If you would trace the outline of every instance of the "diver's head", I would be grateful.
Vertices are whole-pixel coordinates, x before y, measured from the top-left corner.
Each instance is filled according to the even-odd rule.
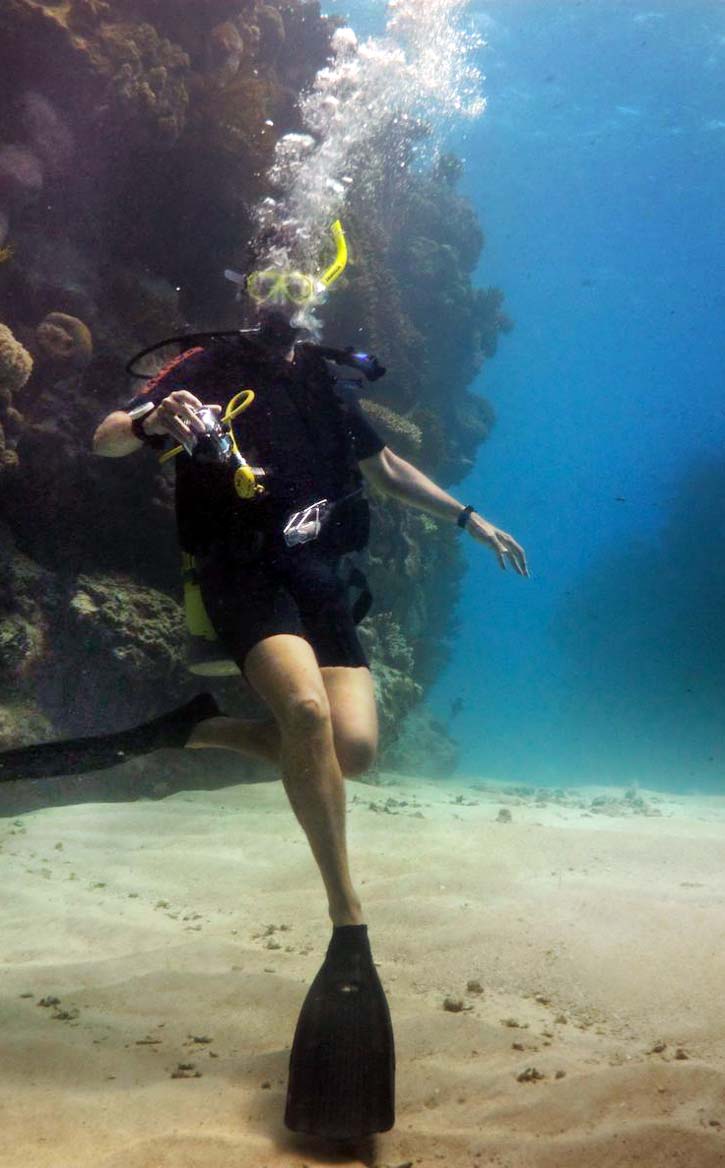
[[[314,336],[321,326],[315,312],[326,300],[329,288],[344,271],[348,256],[346,240],[340,220],[335,220],[330,229],[336,249],[334,261],[323,270],[316,274],[295,265],[294,257],[300,254],[292,237],[281,228],[258,240],[255,248],[257,257],[264,257],[259,267],[245,277],[227,268],[224,276],[237,285],[237,300],[245,291],[261,328],[273,337],[286,334],[280,323],[281,318],[287,322],[287,332],[309,330]]]
[[[277,306],[259,306],[257,310],[258,332],[259,338],[268,346],[275,349],[288,350],[294,345],[299,335],[303,330],[302,326],[295,322],[295,315]]]
[[[287,340],[292,344],[302,329],[315,329],[315,308],[321,304],[323,287],[318,279],[285,264],[274,264],[250,273],[245,282],[245,290],[259,323],[260,332],[268,343],[279,346]]]
[[[322,303],[324,287],[319,280],[298,270],[281,265],[275,265],[251,272],[246,280],[245,288],[259,327],[260,336],[266,343],[275,347],[291,347],[302,331],[314,332],[318,323],[315,316],[315,309]]]

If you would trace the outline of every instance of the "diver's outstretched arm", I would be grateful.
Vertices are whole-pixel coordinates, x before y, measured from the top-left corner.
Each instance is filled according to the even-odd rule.
[[[385,446],[379,453],[360,462],[360,468],[367,480],[384,493],[404,504],[418,508],[437,518],[465,527],[472,537],[493,550],[501,567],[505,569],[508,559],[517,573],[523,576],[529,575],[525,552],[512,536],[496,527],[472,509],[465,507],[416,467]]]

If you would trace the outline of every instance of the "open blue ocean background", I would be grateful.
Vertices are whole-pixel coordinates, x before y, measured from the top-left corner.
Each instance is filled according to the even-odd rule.
[[[478,209],[487,237],[479,281],[502,286],[516,326],[485,370],[479,388],[495,405],[498,422],[473,474],[454,491],[526,545],[534,578],[528,582],[500,572],[486,550],[467,543],[468,568],[450,665],[431,696],[434,708],[462,745],[459,773],[558,785],[583,781],[632,783],[683,790],[725,788],[725,417],[724,376],[725,6],[709,3],[519,2],[471,4],[468,15],[488,42],[479,55],[489,106],[484,116],[449,141],[467,162],[462,188]],[[360,3],[344,9],[359,32],[380,31],[385,5]],[[450,721],[451,703],[461,698],[464,708]]]

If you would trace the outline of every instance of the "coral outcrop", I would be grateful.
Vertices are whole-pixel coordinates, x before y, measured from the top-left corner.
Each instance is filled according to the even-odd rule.
[[[22,426],[22,416],[14,404],[14,396],[27,384],[33,369],[33,360],[31,355],[17,339],[6,325],[0,324],[0,476],[6,471],[14,469],[18,464],[18,458],[15,447],[17,438]]]
[[[35,331],[37,346],[42,357],[65,364],[83,367],[90,363],[93,355],[93,348],[91,332],[86,324],[76,317],[65,313],[50,312],[37,327]]]
[[[56,727],[51,717],[42,710],[39,692],[52,650],[52,627],[59,605],[59,590],[52,573],[46,572],[27,557],[18,552],[8,527],[0,522],[0,751],[54,738]]]
[[[92,576],[80,574],[68,603],[68,627],[70,635],[80,645],[83,654],[101,652],[113,663],[119,682],[162,687],[184,673],[184,617],[179,604],[159,591],[142,587],[121,576]]]
[[[390,612],[381,612],[371,617],[361,626],[360,633],[363,644],[373,663],[372,670],[380,713],[380,730],[383,749],[395,739],[400,720],[421,700],[422,688],[413,678],[414,654],[406,636],[398,623]]]
[[[185,667],[185,636],[183,611],[178,601],[158,590],[145,587],[120,574],[80,574],[62,590],[61,601],[52,625],[53,640],[50,672],[42,686],[43,709],[64,732],[73,735],[110,730],[124,724],[129,725],[166,710],[187,696],[193,686]]]
[[[17,393],[28,381],[32,372],[33,364],[32,356],[14,336],[9,328],[5,324],[0,324],[0,394],[4,391],[11,394]]]
[[[106,77],[108,97],[120,120],[135,123],[149,142],[170,145],[177,141],[185,128],[189,99],[190,59],[180,46],[159,34],[152,24],[146,22],[138,24],[129,22],[109,23],[91,19],[90,26],[96,35],[93,40],[92,59],[100,75]],[[87,25],[87,13],[83,13],[83,27]]]
[[[0,198],[6,206],[21,207],[40,193],[44,182],[44,175],[42,163],[32,151],[24,145],[8,144],[0,147]]]
[[[423,439],[422,428],[409,418],[405,417],[379,402],[370,399],[360,398],[361,404],[365,412],[373,423],[381,436],[399,453],[412,455],[420,451]]]
[[[448,778],[455,769],[458,758],[458,748],[445,726],[433,717],[424,703],[416,707],[407,714],[386,754],[386,766],[393,770],[397,770],[414,775],[442,779]]]

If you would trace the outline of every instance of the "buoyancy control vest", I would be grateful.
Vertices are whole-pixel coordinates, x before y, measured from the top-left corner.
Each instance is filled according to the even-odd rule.
[[[213,506],[194,521],[194,506],[198,504],[200,483],[196,472],[209,475],[209,468],[194,467],[194,459],[184,454],[177,465],[176,493],[177,523],[183,558],[184,600],[188,639],[188,668],[201,676],[221,676],[238,671],[219,644],[202,600],[197,569],[197,554],[210,551],[215,542],[234,546],[251,567],[284,533],[279,507],[268,507],[264,487],[232,502],[233,471],[212,483],[212,494],[224,500],[223,509],[235,521],[220,524]],[[334,439],[337,479],[316,542],[321,552],[336,559],[365,548],[369,538],[370,514],[350,430],[351,418],[370,432],[362,438],[374,444],[361,455],[368,456],[383,445],[360,411],[356,398],[362,379],[336,377],[328,363],[350,367],[372,382],[384,375],[385,370],[371,355],[301,343],[295,354],[295,376],[313,393],[303,405],[325,419],[326,437]],[[164,342],[136,356],[126,368],[134,376],[147,378],[146,394],[154,396],[185,386],[201,396],[199,379],[207,375],[202,357],[213,346],[221,346],[246,381],[257,382],[254,374],[269,365],[269,353],[254,336],[237,332],[230,334],[201,334],[172,340],[185,347],[152,376],[135,372],[134,365],[146,354],[171,342]],[[369,609],[373,599],[362,571],[353,565],[344,580],[358,595],[352,606],[353,619],[359,624]],[[300,431],[305,437],[304,461],[317,464],[324,457],[319,434],[304,425]],[[304,506],[299,515],[306,519],[304,507],[316,501],[308,496],[294,500]],[[245,448],[246,427],[239,426],[239,447]],[[239,396],[240,380],[236,377],[227,388]],[[131,405],[149,400],[143,393]],[[210,395],[216,397],[216,383],[212,381]]]
[[[383,447],[354,398],[362,380],[335,376],[329,363],[350,366],[369,380],[376,380],[386,372],[372,356],[305,343],[296,344],[294,362],[288,362],[261,342],[257,334],[238,332],[203,334],[170,339],[184,345],[184,350],[148,382],[147,393],[159,396],[184,387],[206,402],[223,402],[243,388],[253,388],[257,399],[237,424],[236,436],[241,453],[264,466],[263,488],[247,500],[233,499],[229,477],[219,465],[202,465],[187,453],[178,458],[176,482],[177,522],[182,549],[191,554],[206,550],[211,543],[229,540],[250,550],[275,547],[290,516],[325,498],[325,514],[319,535],[319,547],[327,554],[340,556],[366,547],[369,533],[369,508],[363,492],[358,462],[361,429],[364,448],[373,434],[373,449],[363,449],[363,458]],[[128,363],[129,373],[144,377],[134,368],[148,349]],[[133,403],[149,398],[143,393]]]

